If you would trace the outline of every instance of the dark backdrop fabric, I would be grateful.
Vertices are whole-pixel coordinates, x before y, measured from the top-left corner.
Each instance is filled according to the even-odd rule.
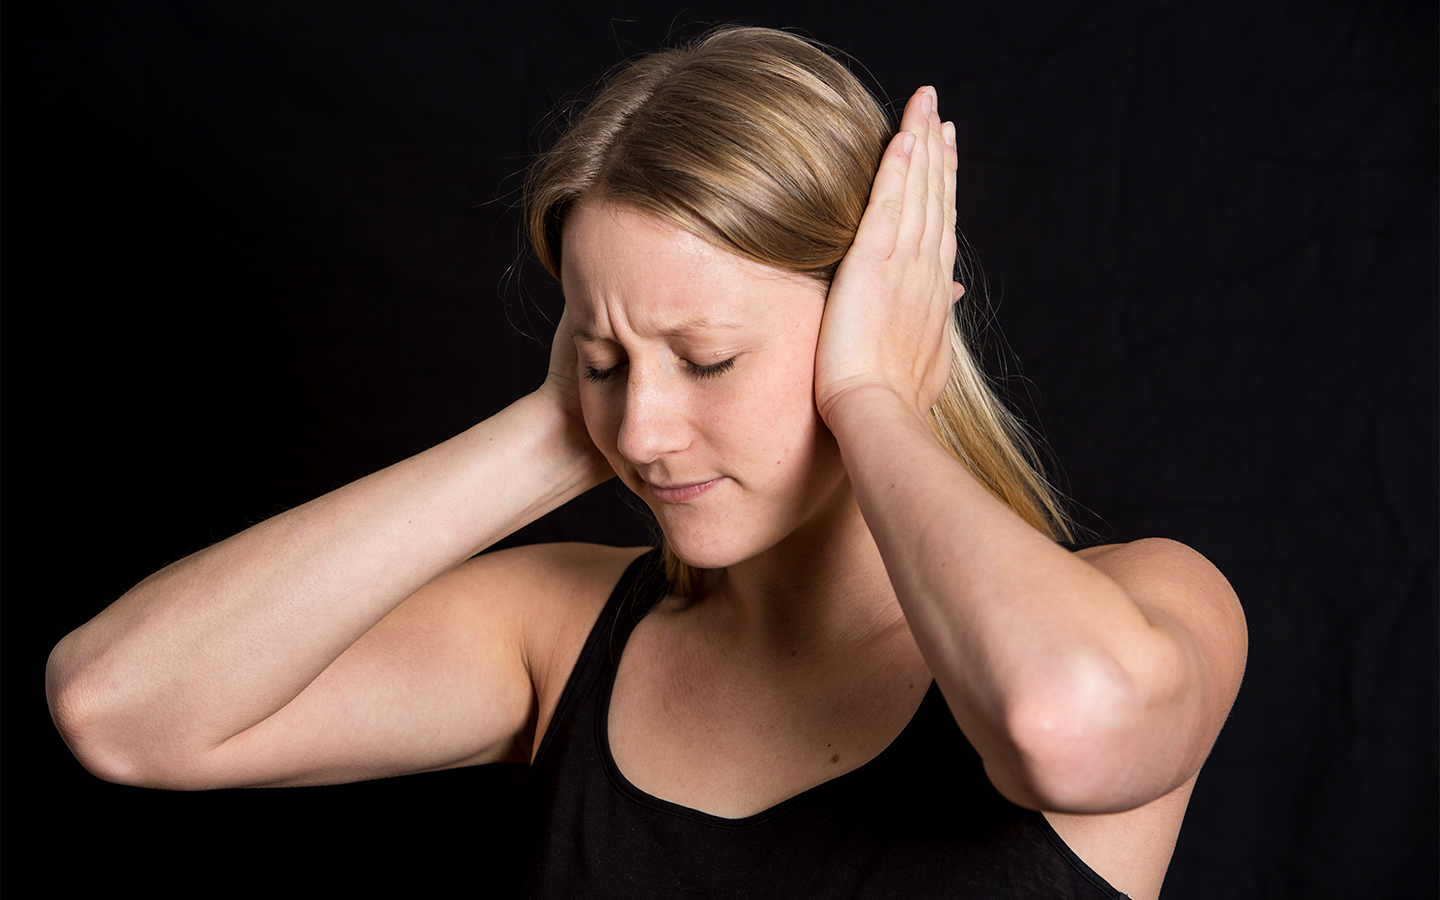
[[[420,4],[149,2],[7,3],[3,26],[4,284],[8,316],[10,458],[7,678],[9,872],[86,889],[132,884],[163,896],[215,884],[366,890],[463,886],[490,897],[508,884],[520,767],[473,769],[333,788],[169,794],[105,785],[79,769],[47,721],[40,678],[48,648],[149,572],[263,518],[429,446],[487,416],[540,382],[559,295],[518,244],[520,172],[544,141],[551,110],[626,55],[723,20],[799,28],[854,55],[887,100],[933,82],[961,143],[959,217],[989,282],[985,357],[1019,409],[1047,439],[1083,523],[1108,540],[1164,535],[1195,545],[1228,574],[1247,610],[1252,649],[1244,688],[1199,783],[1166,886],[1167,898],[1435,897],[1437,886],[1437,23],[1433,2],[971,2],[865,5],[799,2]],[[646,543],[649,528],[610,484],[511,539]]]

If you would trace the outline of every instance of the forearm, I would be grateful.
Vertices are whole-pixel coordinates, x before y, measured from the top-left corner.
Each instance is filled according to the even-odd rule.
[[[569,429],[579,426],[552,404],[533,394],[448,442],[265,522],[154,574],[60,643],[51,656],[46,682],[53,713],[67,741],[135,742],[180,741],[199,749],[215,746],[283,708],[350,645],[418,588],[488,545],[599,482],[604,474]]]
[[[923,419],[886,391],[873,388],[854,392],[833,406],[828,421],[838,440],[861,507],[912,630],[962,726],[983,755],[992,778],[1012,800],[1050,809],[1123,804],[1163,789],[1180,761],[1164,759],[1163,749],[1187,720],[1187,666],[1181,646],[1110,578],[1037,532],[988,492],[936,442]]]

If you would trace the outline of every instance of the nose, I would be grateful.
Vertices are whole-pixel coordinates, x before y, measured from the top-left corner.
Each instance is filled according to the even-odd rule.
[[[670,384],[663,374],[641,372],[632,364],[626,386],[624,409],[617,438],[617,451],[636,466],[653,463],[667,454],[688,448],[690,441],[690,430],[685,415],[683,387]]]

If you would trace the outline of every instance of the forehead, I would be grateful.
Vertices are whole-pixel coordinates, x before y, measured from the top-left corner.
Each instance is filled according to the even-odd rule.
[[[626,329],[671,331],[710,327],[737,327],[778,317],[788,318],[785,308],[808,298],[823,300],[826,289],[811,278],[774,269],[725,251],[663,219],[620,204],[582,201],[569,213],[563,230],[562,287],[578,334]]]

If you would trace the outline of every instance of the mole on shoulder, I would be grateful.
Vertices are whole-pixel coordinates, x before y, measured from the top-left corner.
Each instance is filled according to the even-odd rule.
[[[830,762],[833,764],[838,763],[840,758],[838,754],[831,756]]]

